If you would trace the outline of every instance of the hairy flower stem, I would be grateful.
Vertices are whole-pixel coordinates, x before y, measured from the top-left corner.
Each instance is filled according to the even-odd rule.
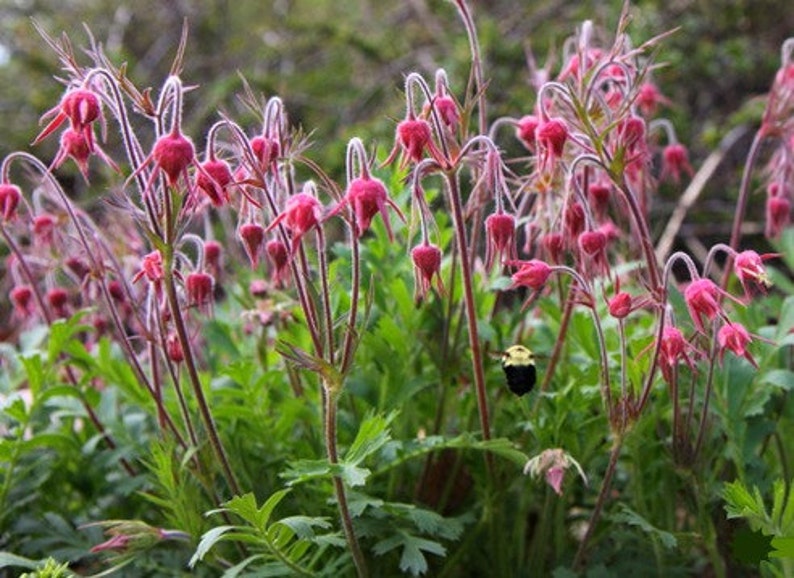
[[[187,332],[181,312],[171,269],[170,254],[166,264],[166,271],[164,281],[169,307],[180,344],[184,353],[184,361],[195,397],[214,452],[220,462],[229,487],[236,496],[242,493],[230,464],[226,453],[221,442],[217,428],[205,397],[196,366]]]
[[[594,509],[588,522],[586,531],[574,558],[573,565],[574,570],[581,568],[584,561],[584,556],[586,552],[587,546],[598,522],[608,494],[611,487],[611,482],[615,472],[618,460],[624,440],[622,433],[614,439],[607,468],[605,472],[604,476]]]
[[[491,436],[485,382],[477,321],[477,315],[473,289],[472,272],[468,256],[469,247],[467,242],[463,211],[458,183],[456,174],[444,172],[450,206],[452,210],[455,233],[459,253],[461,256],[460,263],[464,294],[464,298],[472,360],[472,365],[482,434],[484,440],[490,440]],[[489,469],[492,470],[493,464],[491,454],[485,454]]]
[[[333,479],[335,495],[346,539],[356,567],[357,577],[365,578],[369,576],[368,568],[353,527],[352,519],[347,502],[344,483],[340,476],[334,474]],[[328,459],[330,464],[334,465],[338,464],[337,435],[336,431],[337,421],[337,397],[341,386],[330,386],[323,384],[323,391],[325,427],[325,440]]]

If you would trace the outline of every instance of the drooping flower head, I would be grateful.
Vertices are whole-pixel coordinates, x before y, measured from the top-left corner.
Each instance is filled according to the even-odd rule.
[[[553,270],[548,264],[541,260],[535,259],[527,261],[508,261],[506,265],[518,267],[518,269],[512,276],[513,283],[510,288],[515,288],[523,286],[536,290],[542,289],[546,283]]]
[[[486,259],[485,263],[486,269],[490,271],[496,258],[503,260],[506,258],[511,259],[516,259],[515,234],[515,219],[512,215],[505,213],[494,213],[487,217],[485,221],[486,237]]]
[[[383,218],[389,239],[393,241],[393,235],[387,210],[387,205],[393,208],[404,221],[404,218],[399,208],[388,196],[387,190],[383,182],[378,179],[366,175],[354,179],[350,181],[345,195],[338,205],[331,211],[331,215],[338,214],[344,206],[349,205],[353,210],[355,217],[355,233],[359,238],[370,228],[373,217],[380,213]]]
[[[751,297],[753,293],[758,292],[765,294],[771,283],[763,263],[766,260],[776,257],[776,254],[769,254],[759,255],[756,251],[750,250],[746,250],[737,254],[734,259],[734,271],[738,278],[744,290],[747,297]]]
[[[313,183],[307,183],[304,187],[303,192],[294,195],[287,200],[283,212],[266,228],[265,233],[270,232],[273,228],[282,223],[289,229],[291,236],[291,254],[294,255],[303,236],[315,227],[319,225],[323,217],[323,206],[313,193],[314,187]]]
[[[587,478],[580,464],[569,454],[561,448],[555,448],[551,449],[547,449],[530,459],[526,464],[524,468],[524,474],[536,478],[543,475],[546,482],[558,496],[562,496],[562,483],[566,472],[572,465],[587,486],[588,482]]]
[[[433,285],[433,281],[436,280],[436,287],[439,293],[444,292],[440,271],[441,266],[442,254],[441,250],[436,246],[428,243],[424,243],[413,248],[411,252],[411,255],[414,266],[415,288],[415,299],[417,302],[422,301]]]
[[[732,322],[726,322],[720,329],[717,336],[719,347],[719,355],[721,363],[724,358],[724,354],[727,349],[732,352],[738,357],[742,357],[748,360],[754,367],[758,368],[758,364],[747,349],[747,347],[752,340],[750,334],[741,324]]]
[[[714,320],[718,316],[725,316],[722,306],[720,301],[722,297],[726,297],[738,303],[740,303],[737,299],[721,289],[710,279],[702,278],[693,281],[688,285],[684,292],[684,297],[691,317],[697,329],[702,333],[707,334],[703,322],[703,317],[710,321]]]

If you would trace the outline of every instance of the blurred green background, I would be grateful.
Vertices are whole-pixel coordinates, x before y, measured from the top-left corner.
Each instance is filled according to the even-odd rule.
[[[241,89],[239,70],[259,93],[282,96],[293,121],[314,134],[313,156],[333,172],[341,165],[345,143],[353,135],[377,139],[381,147],[390,147],[395,119],[404,112],[399,91],[405,74],[414,70],[430,75],[440,66],[448,70],[455,92],[460,95],[466,82],[469,57],[466,38],[453,4],[448,0],[275,0],[267,2],[160,0],[113,2],[98,0],[2,0],[0,12],[0,156],[17,149],[28,150],[40,115],[59,101],[60,87],[52,78],[58,71],[55,57],[30,24],[35,18],[52,36],[67,32],[76,48],[86,45],[85,23],[114,59],[130,63],[130,76],[142,86],[158,86],[166,75],[185,19],[191,24],[184,79],[202,87],[188,103],[187,124],[195,139],[215,118],[219,106],[233,113],[240,108],[235,97]],[[667,0],[639,2],[633,4],[632,36],[638,42],[677,26],[681,29],[664,43],[658,60],[669,64],[655,75],[665,94],[677,104],[670,113],[684,141],[691,144],[695,158],[726,130],[731,115],[751,97],[766,91],[779,61],[779,44],[794,31],[794,12],[789,1]],[[485,57],[492,116],[525,114],[531,105],[525,53],[530,44],[542,63],[550,46],[557,49],[584,18],[613,31],[621,2],[589,2],[472,0]],[[55,139],[39,151],[45,157],[54,153]]]

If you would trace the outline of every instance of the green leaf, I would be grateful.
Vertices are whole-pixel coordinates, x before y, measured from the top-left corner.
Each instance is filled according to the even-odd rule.
[[[658,529],[642,516],[624,504],[620,504],[621,511],[611,517],[613,520],[637,527],[654,539],[658,539],[665,548],[672,549],[677,547],[677,540],[674,535],[668,532]]]
[[[278,520],[275,524],[282,524],[290,528],[299,539],[313,539],[316,535],[314,528],[327,529],[333,527],[326,517],[313,517],[297,515]]]
[[[391,422],[396,416],[398,412],[392,412],[386,417],[378,415],[370,416],[364,419],[359,429],[358,434],[348,450],[344,461],[355,466],[359,465],[364,459],[381,448],[391,439],[388,427]]]
[[[13,567],[20,567],[30,569],[35,569],[39,567],[39,562],[7,552],[0,552],[0,568]]]
[[[257,506],[256,499],[253,493],[249,493],[242,496],[237,496],[226,502],[224,506],[227,511],[235,513],[263,533],[266,529],[273,511],[280,502],[291,490],[285,489],[273,493],[259,509]]]
[[[292,486],[320,478],[330,477],[331,473],[331,467],[327,460],[298,460],[289,464],[289,469],[279,475],[286,480],[287,486]]]
[[[723,493],[723,498],[726,502],[726,510],[728,518],[734,518],[741,517],[747,520],[753,530],[761,529],[765,530],[769,528],[769,518],[762,497],[758,488],[754,487],[754,492],[752,495],[740,480],[735,482],[726,484]]]
[[[760,380],[761,384],[770,384],[786,391],[790,391],[794,390],[794,372],[783,369],[775,369],[763,373]]]
[[[772,539],[771,544],[774,549],[769,553],[769,557],[778,558],[794,559],[794,537],[776,537]]]
[[[225,525],[213,528],[203,534],[194,554],[191,558],[188,564],[191,569],[205,556],[214,545],[223,539],[225,534],[237,527],[234,526]]]

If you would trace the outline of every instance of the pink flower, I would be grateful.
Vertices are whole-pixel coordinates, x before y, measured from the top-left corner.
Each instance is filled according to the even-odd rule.
[[[69,128],[62,133],[60,141],[60,147],[58,152],[52,163],[52,168],[59,168],[68,158],[72,158],[77,165],[83,178],[88,182],[88,162],[90,157],[94,154],[98,155],[103,162],[119,173],[119,169],[116,164],[94,141],[91,127],[86,127],[86,129],[79,131],[73,128]]]
[[[204,262],[206,269],[217,279],[222,271],[222,263],[223,247],[218,241],[212,240],[208,240],[204,242]]]
[[[427,292],[431,289],[434,278],[437,284],[436,286],[439,293],[443,293],[443,286],[440,271],[442,256],[441,250],[437,246],[426,243],[413,247],[411,254],[414,265],[415,287],[415,298],[417,302],[423,300]]]
[[[101,116],[101,110],[100,101],[96,94],[84,88],[78,88],[69,91],[64,95],[59,105],[43,115],[42,120],[54,115],[54,117],[31,144],[36,145],[56,130],[68,119],[73,130],[84,134],[86,139],[91,139],[92,135],[90,125]]]
[[[194,272],[187,275],[185,282],[185,288],[189,304],[200,307],[212,301],[213,294],[214,280],[212,276],[207,273],[199,272]]]
[[[678,184],[680,181],[681,173],[685,173],[691,178],[694,174],[693,169],[689,162],[689,155],[686,147],[679,143],[672,143],[665,147],[662,154],[663,159],[660,179],[669,179]]]
[[[292,196],[287,201],[284,210],[266,229],[265,234],[282,222],[291,231],[291,255],[295,253],[302,237],[321,222],[323,211],[322,203],[315,197],[305,191]]]
[[[11,220],[15,217],[18,205],[22,197],[21,190],[15,185],[8,183],[0,183],[0,218],[7,222]]]
[[[388,196],[386,188],[382,181],[368,176],[363,176],[350,181],[346,194],[340,202],[331,212],[329,216],[339,213],[345,205],[351,205],[355,216],[355,233],[358,238],[369,229],[373,218],[378,212],[382,215],[389,239],[393,240],[389,217],[386,209],[387,205],[391,206],[398,214],[400,218],[405,220],[400,210]]]
[[[164,277],[163,264],[162,256],[159,250],[156,250],[143,257],[141,264],[141,270],[133,277],[132,282],[134,283],[145,276],[147,280],[158,289]]]
[[[453,98],[447,95],[437,96],[433,101],[433,104],[442,122],[446,126],[453,129],[457,127],[460,117],[460,113],[457,105]]]
[[[131,540],[130,536],[123,534],[118,534],[113,536],[109,539],[102,543],[94,546],[91,548],[90,552],[95,553],[108,550],[118,551],[122,551],[126,550]]]
[[[57,219],[55,216],[48,213],[43,213],[33,218],[33,234],[35,239],[39,242],[45,245],[51,245],[54,240],[54,234],[56,230],[57,223]]]
[[[717,337],[720,348],[719,353],[721,363],[723,361],[725,350],[729,350],[739,357],[743,357],[749,361],[754,367],[758,368],[758,365],[750,353],[747,349],[747,345],[752,341],[751,337],[743,325],[736,323],[726,322],[720,329]]]
[[[652,82],[646,81],[640,87],[635,101],[640,111],[646,118],[653,116],[661,104],[670,104],[670,100],[663,96],[656,85]]]
[[[568,137],[568,127],[564,120],[560,118],[553,118],[546,121],[540,121],[537,126],[535,132],[535,138],[538,145],[555,158],[559,158],[563,155],[564,146]]]
[[[186,137],[175,127],[170,133],[159,138],[155,144],[151,154],[151,159],[166,175],[169,186],[175,187],[180,176],[186,174],[187,168],[195,161],[195,150],[192,141]]]
[[[520,268],[512,276],[513,283],[511,288],[515,288],[521,286],[525,286],[535,290],[539,290],[543,288],[547,281],[553,270],[548,264],[541,260],[533,259],[528,261],[508,261],[506,264],[510,266],[515,266]]]
[[[184,361],[185,357],[184,351],[178,337],[175,333],[170,333],[166,338],[166,352],[170,360],[175,363],[180,363]]]
[[[791,205],[787,198],[780,196],[768,196],[766,204],[766,222],[765,235],[771,239],[777,238],[788,225],[790,221]]]
[[[561,233],[551,232],[542,237],[541,242],[550,261],[557,264],[561,263],[563,258],[563,253],[565,244],[564,237]]]
[[[9,297],[14,309],[14,313],[21,319],[28,319],[35,311],[35,306],[33,298],[33,291],[29,285],[20,285],[13,288],[10,292]]]
[[[602,253],[606,246],[606,235],[597,229],[596,231],[587,231],[581,234],[578,239],[578,243],[581,250],[587,255],[591,257],[596,257]]]
[[[251,139],[250,144],[262,171],[266,171],[271,168],[275,168],[275,164],[280,154],[280,147],[279,143],[276,139],[272,139],[265,136],[258,136]]]
[[[536,478],[543,475],[547,484],[551,487],[558,496],[562,495],[562,485],[566,471],[573,465],[586,485],[588,482],[587,478],[580,464],[569,454],[561,448],[554,448],[552,449],[547,449],[530,459],[526,464],[524,468],[524,474]]]
[[[526,149],[531,152],[535,152],[536,140],[536,131],[539,124],[539,120],[537,116],[533,115],[525,115],[516,123],[516,136]]]
[[[515,238],[515,219],[512,215],[505,213],[495,213],[486,218],[485,222],[486,234],[486,259],[485,263],[486,269],[491,270],[494,260],[498,257],[504,258],[507,257],[514,259],[516,258]]]
[[[278,240],[270,240],[265,247],[266,253],[274,268],[273,276],[273,281],[278,285],[283,284],[285,280],[289,261],[289,253],[288,249],[284,243]]]
[[[697,329],[702,333],[706,333],[702,319],[703,315],[710,321],[719,315],[724,314],[720,302],[721,296],[732,297],[722,290],[713,282],[709,279],[701,278],[690,283],[684,291],[684,297],[691,317]]]
[[[234,180],[229,164],[222,160],[208,160],[197,166],[196,183],[196,188],[206,194],[214,206],[220,207],[229,201],[229,194],[228,189]]]
[[[247,223],[240,226],[238,233],[242,241],[246,253],[254,269],[258,264],[258,260],[259,252],[265,236],[265,230],[259,223]]]
[[[676,327],[671,325],[666,325],[663,330],[660,347],[659,361],[663,376],[668,383],[672,377],[672,371],[682,359],[686,362],[690,369],[694,371],[695,368],[694,363],[687,353],[687,350],[697,351],[684,337],[680,330]]]
[[[610,315],[618,319],[624,319],[632,310],[632,297],[629,293],[623,292],[619,292],[608,300],[608,308]]]
[[[754,290],[763,293],[772,285],[766,272],[763,261],[776,257],[776,254],[768,254],[760,255],[755,251],[751,250],[747,250],[737,254],[734,260],[734,271],[738,278],[745,292],[745,295],[749,297]]]
[[[63,318],[68,317],[69,311],[68,312],[69,294],[65,289],[58,287],[54,287],[47,292],[46,298],[49,305],[55,315]]]

